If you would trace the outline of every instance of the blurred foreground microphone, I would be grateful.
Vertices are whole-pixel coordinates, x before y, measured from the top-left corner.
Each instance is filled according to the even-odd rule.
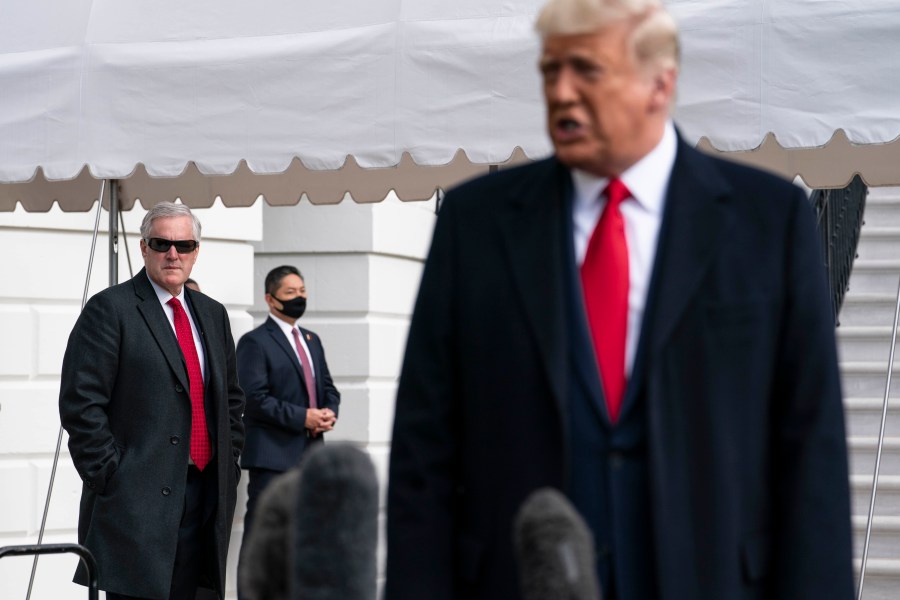
[[[593,537],[586,523],[563,494],[552,488],[542,488],[531,493],[519,510],[514,523],[514,541],[519,572],[520,589],[525,600],[601,600],[601,594],[597,580]]]
[[[295,508],[292,598],[306,600],[374,600],[376,596],[376,556],[378,501],[378,484],[373,465],[367,454],[350,445],[331,443],[309,451],[303,462]]]

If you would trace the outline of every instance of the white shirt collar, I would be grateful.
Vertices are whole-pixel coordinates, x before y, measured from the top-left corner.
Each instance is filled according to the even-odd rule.
[[[291,329],[299,329],[295,323],[293,326],[286,322],[282,319],[278,317],[270,311],[269,318],[276,323],[279,327],[287,336],[292,337]]]
[[[665,125],[663,135],[659,143],[646,155],[622,174],[620,178],[632,194],[633,198],[647,211],[661,215],[665,200],[666,191],[675,159],[677,148],[677,137],[673,122],[669,119]],[[609,180],[578,169],[572,169],[572,176],[575,189],[575,199],[576,203],[587,202],[594,203],[605,188]]]
[[[148,275],[148,278],[161,304],[165,305],[173,296],[170,292],[159,285]],[[184,308],[186,306],[185,301],[185,297],[184,287],[183,285],[181,291],[176,297]]]

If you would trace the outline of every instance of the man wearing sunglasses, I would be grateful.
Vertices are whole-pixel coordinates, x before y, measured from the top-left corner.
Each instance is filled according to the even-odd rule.
[[[83,481],[78,540],[97,558],[100,586],[111,600],[127,598],[193,600],[201,587],[211,589],[223,598],[225,565],[240,473],[238,462],[245,438],[241,419],[245,397],[237,382],[233,339],[227,313],[223,305],[185,286],[199,252],[200,224],[187,206],[163,202],[153,207],[142,220],[140,249],[146,266],[131,280],[98,293],[87,303],[71,333],[63,362],[59,403],[62,422],[69,435],[69,449],[74,464]],[[86,571],[80,566],[75,581],[87,585]]]

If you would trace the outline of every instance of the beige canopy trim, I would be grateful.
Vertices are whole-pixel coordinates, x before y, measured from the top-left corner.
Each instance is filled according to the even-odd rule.
[[[850,142],[843,130],[837,130],[825,146],[810,148],[783,148],[771,132],[759,147],[746,151],[723,152],[715,148],[705,136],[699,141],[698,148],[712,154],[772,171],[792,180],[797,176],[801,177],[809,188],[842,188],[847,186],[855,174],[859,174],[869,187],[900,185],[900,137],[886,144],[872,144],[858,145]]]
[[[357,203],[379,202],[392,190],[403,200],[422,200],[432,197],[437,189],[447,189],[467,179],[488,172],[489,165],[472,163],[460,149],[450,163],[433,166],[419,165],[406,153],[398,166],[384,168],[361,168],[352,156],[348,157],[343,167],[336,170],[314,170],[306,168],[298,158],[284,172],[275,174],[255,174],[244,162],[230,175],[205,175],[192,163],[178,177],[150,177],[142,164],[127,178],[118,180],[121,208],[128,211],[138,199],[145,208],[161,201],[178,199],[193,207],[210,207],[218,196],[226,206],[250,206],[261,195],[270,206],[296,205],[304,195],[314,204],[332,204],[340,202],[348,193]],[[747,151],[725,152],[718,150],[704,137],[697,146],[706,152],[773,171],[791,179],[799,175],[812,188],[844,188],[857,172],[869,186],[897,185],[900,181],[900,138],[885,144],[852,145],[842,130],[838,130],[826,146],[811,148],[783,148],[771,133],[758,148]],[[46,212],[57,202],[63,211],[87,211],[95,204],[100,184],[85,167],[76,179],[51,181],[46,179],[40,169],[30,182],[0,184],[0,211],[12,211],[20,203],[28,212]],[[508,160],[498,166],[503,168],[531,160],[517,147]]]
[[[261,195],[270,206],[296,205],[304,195],[314,204],[332,204],[340,202],[348,193],[357,203],[381,202],[392,189],[402,200],[424,200],[432,197],[437,189],[447,189],[460,182],[487,172],[490,165],[472,163],[460,149],[451,161],[445,165],[425,166],[416,164],[409,154],[404,154],[398,166],[383,168],[361,168],[352,156],[348,157],[343,167],[336,170],[310,170],[297,158],[284,172],[273,174],[255,174],[244,162],[230,175],[205,175],[192,162],[178,177],[150,177],[143,165],[139,165],[128,178],[118,179],[120,207],[128,211],[138,199],[146,209],[159,201],[170,201],[180,198],[182,202],[196,208],[210,207],[218,196],[226,206],[250,206]],[[30,182],[0,184],[0,211],[13,211],[19,202],[28,212],[47,212],[56,202],[63,211],[83,212],[95,205],[100,186],[86,166],[74,180],[47,180],[40,169]],[[516,148],[508,160],[501,164],[500,168],[530,160],[520,148]]]

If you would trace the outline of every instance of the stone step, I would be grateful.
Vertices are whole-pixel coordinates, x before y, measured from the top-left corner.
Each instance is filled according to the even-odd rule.
[[[845,397],[844,403],[848,437],[858,439],[876,438],[879,434],[883,409],[883,394],[881,398],[869,397],[862,398],[858,397]],[[888,412],[885,425],[885,437],[900,437],[900,400],[891,397],[888,404]]]
[[[900,559],[900,517],[885,517],[876,515],[873,520],[872,531],[869,543],[869,559]],[[854,544],[853,556],[861,557],[863,553],[868,519],[867,511],[863,514],[857,514],[852,517]]]
[[[887,367],[900,273],[900,191],[896,188],[870,188],[855,262],[840,315],[837,333],[845,398],[852,489],[855,567],[858,575],[865,535],[881,418]],[[866,600],[895,600],[900,598],[900,399],[900,368],[895,364],[892,376],[892,390],[885,427],[885,438],[882,452],[874,518],[862,598]],[[895,361],[900,363],[900,354],[895,350]]]
[[[850,325],[845,322],[836,331],[838,345],[839,357],[851,361],[889,361],[892,338],[892,325],[876,326],[866,326]],[[900,354],[895,344],[895,361],[900,361]]]
[[[890,294],[875,294],[857,293],[853,289],[845,296],[839,317],[840,326],[837,330],[839,334],[842,328],[850,326],[883,326],[890,329],[894,321],[894,315],[896,308],[896,290]]]
[[[897,197],[896,191],[884,196],[874,193],[875,188],[871,188],[870,193],[866,200],[866,204],[864,214],[864,220],[865,226],[878,227],[893,227],[900,226],[900,198]]]
[[[842,377],[844,396],[854,398],[874,398],[883,399],[884,395],[887,376],[887,359],[879,361],[849,361],[843,360],[840,365]],[[891,397],[900,397],[900,357],[895,352],[895,363],[892,370],[891,383]]]
[[[879,517],[900,517],[900,476],[880,475],[878,481],[875,508],[875,515]],[[851,510],[853,515],[868,515],[871,498],[873,475],[850,475],[851,493]]]
[[[900,595],[900,559],[874,559],[870,557],[867,561],[865,578],[863,582],[863,591],[862,600],[896,600]],[[858,586],[858,579],[861,557],[856,557],[854,567],[856,575],[854,584]],[[856,586],[853,593],[856,598]]]
[[[851,475],[874,475],[875,462],[878,448],[878,439],[877,434],[880,427],[880,411],[878,417],[878,422],[873,428],[875,435],[863,437],[856,437],[852,436],[848,438],[849,467]],[[894,431],[891,436],[886,423],[885,438],[882,447],[882,452],[879,470],[879,475],[900,476],[900,430]]]
[[[857,250],[857,255],[860,260],[879,259],[893,259],[897,258],[900,245],[900,225],[893,227],[882,227],[868,224],[862,228]]]
[[[853,265],[848,287],[848,294],[872,294],[891,295],[896,298],[900,276],[900,260],[893,259],[864,260],[859,258]]]
[[[881,187],[872,187],[868,188],[867,200],[880,201],[886,201],[895,200],[900,202],[900,187],[894,186],[885,186]]]

